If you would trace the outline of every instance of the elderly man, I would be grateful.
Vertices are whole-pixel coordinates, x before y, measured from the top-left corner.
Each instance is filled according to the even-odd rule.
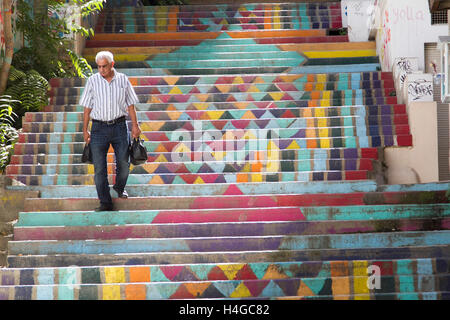
[[[129,115],[132,123],[131,134],[133,138],[138,138],[141,133],[134,105],[139,101],[128,78],[125,74],[118,72],[114,69],[114,58],[112,52],[102,51],[96,55],[96,61],[98,68],[98,72],[87,79],[86,85],[80,100],[79,104],[84,106],[83,129],[84,141],[90,144],[95,174],[94,178],[100,205],[95,211],[114,211],[107,175],[107,153],[111,144],[114,150],[116,165],[116,179],[113,188],[121,199],[129,197],[125,189],[129,173],[129,135],[125,116]],[[92,120],[91,133],[87,129],[91,118]]]

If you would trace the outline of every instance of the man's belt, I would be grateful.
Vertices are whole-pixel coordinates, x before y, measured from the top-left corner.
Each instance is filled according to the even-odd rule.
[[[102,124],[111,125],[122,122],[126,120],[126,118],[125,116],[121,116],[121,117],[111,120],[107,121],[98,120],[94,119],[92,119],[93,122],[97,122]]]

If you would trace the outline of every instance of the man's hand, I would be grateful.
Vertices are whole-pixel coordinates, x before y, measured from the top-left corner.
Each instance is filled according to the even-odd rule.
[[[89,144],[90,142],[90,133],[88,131],[84,131],[83,134],[84,136],[84,140],[86,144]]]
[[[139,138],[140,134],[141,134],[141,130],[138,124],[137,123],[132,125],[132,131],[131,131],[133,139],[134,138]]]

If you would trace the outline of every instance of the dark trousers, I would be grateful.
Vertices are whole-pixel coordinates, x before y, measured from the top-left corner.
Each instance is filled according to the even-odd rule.
[[[124,190],[129,174],[129,136],[126,121],[124,121],[109,125],[104,123],[93,121],[91,129],[91,139],[90,143],[95,174],[94,179],[99,200],[101,204],[107,205],[112,204],[108,179],[107,164],[107,152],[111,144],[115,152],[116,176],[114,188],[120,191]]]

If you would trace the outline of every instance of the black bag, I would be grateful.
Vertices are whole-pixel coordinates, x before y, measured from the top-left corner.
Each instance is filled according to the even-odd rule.
[[[134,165],[140,165],[146,162],[147,160],[147,150],[143,143],[143,140],[139,138],[134,138],[130,146],[129,145],[130,162]]]
[[[86,163],[92,163],[92,155],[91,151],[90,144],[85,144],[85,146],[82,154],[81,161],[81,162]]]

